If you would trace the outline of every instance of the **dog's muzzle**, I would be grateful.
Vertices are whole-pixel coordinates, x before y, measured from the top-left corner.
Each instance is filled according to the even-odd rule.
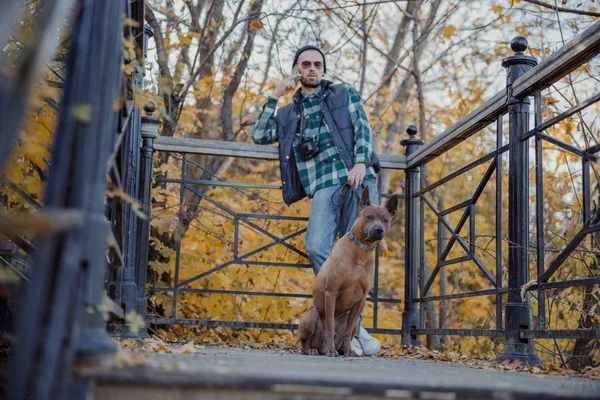
[[[376,225],[369,229],[367,236],[370,240],[379,240],[383,239],[385,233],[384,228],[380,225]]]

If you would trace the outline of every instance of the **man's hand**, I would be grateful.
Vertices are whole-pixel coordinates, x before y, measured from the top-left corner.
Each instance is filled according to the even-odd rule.
[[[296,83],[293,79],[301,77],[301,74],[298,73],[290,76],[282,80],[276,88],[272,93],[272,97],[277,98],[278,98],[283,95],[292,90],[296,87]]]
[[[362,183],[365,177],[366,173],[366,165],[363,163],[356,163],[350,171],[348,175],[348,183],[351,187],[358,188]]]

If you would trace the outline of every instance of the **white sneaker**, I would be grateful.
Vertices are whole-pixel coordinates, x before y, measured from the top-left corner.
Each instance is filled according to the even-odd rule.
[[[363,350],[361,346],[361,344],[357,338],[356,337],[351,340],[351,350],[359,357],[363,355]]]
[[[369,335],[367,331],[361,326],[359,329],[357,336],[353,341],[357,338],[362,350],[362,354],[366,356],[371,356],[376,355],[379,351],[381,347],[381,342],[377,339]],[[351,347],[354,349],[354,346]]]

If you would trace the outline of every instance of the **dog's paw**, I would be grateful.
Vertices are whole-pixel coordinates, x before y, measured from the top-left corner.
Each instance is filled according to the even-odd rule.
[[[341,351],[339,352],[342,357],[359,357],[359,355],[358,354],[351,350],[347,351]]]
[[[326,354],[328,357],[339,357],[339,355],[337,351],[333,350],[334,351],[327,351]]]
[[[308,350],[307,355],[313,356],[317,356],[319,355],[319,351],[316,349],[309,349],[309,352]]]
[[[350,350],[349,355],[349,357],[359,357],[359,355],[355,352],[352,350]]]

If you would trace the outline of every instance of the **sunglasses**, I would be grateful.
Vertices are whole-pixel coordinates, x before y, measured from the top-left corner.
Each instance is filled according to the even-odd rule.
[[[322,69],[323,67],[323,62],[318,61],[314,62],[307,61],[303,61],[301,64],[301,66],[305,69],[310,68],[312,64],[313,66],[314,64],[315,69]]]

